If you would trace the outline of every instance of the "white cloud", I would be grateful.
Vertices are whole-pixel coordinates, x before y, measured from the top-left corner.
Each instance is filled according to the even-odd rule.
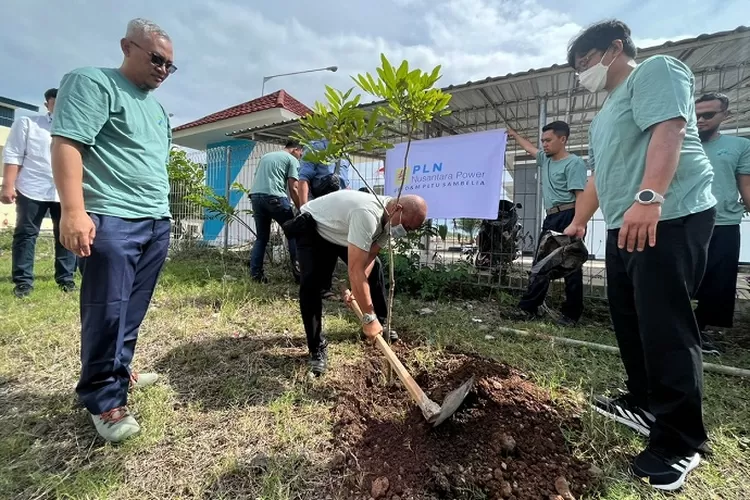
[[[116,66],[121,60],[118,42],[129,18],[147,17],[162,25],[174,39],[177,71],[156,94],[174,116],[176,125],[259,96],[263,76],[333,65],[340,66],[337,73],[324,72],[269,80],[266,93],[282,88],[309,105],[322,96],[325,83],[343,89],[354,85],[348,75],[374,70],[383,51],[394,63],[406,58],[414,66],[430,69],[439,63],[443,68],[442,86],[564,62],[568,40],[593,19],[573,19],[561,9],[566,5],[540,0],[396,0],[379,2],[352,0],[343,4],[337,0],[266,2],[243,2],[239,0],[184,0],[178,4],[143,0],[115,3],[84,0],[51,3],[46,0],[27,0],[3,7],[3,16],[13,20],[14,29],[0,32],[0,63],[4,77],[2,93],[6,97],[39,102],[45,89],[55,85],[66,71],[81,65]],[[653,45],[658,39],[639,39],[639,46]]]

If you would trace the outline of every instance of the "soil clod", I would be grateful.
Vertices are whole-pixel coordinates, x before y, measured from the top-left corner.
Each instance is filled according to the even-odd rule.
[[[389,479],[384,476],[378,478],[373,481],[371,489],[371,494],[372,498],[377,499],[385,497],[390,485]]]
[[[476,381],[474,388],[454,416],[437,428],[430,427],[403,388],[387,388],[374,377],[368,363],[348,366],[336,389],[339,399],[333,410],[335,448],[349,450],[358,460],[345,461],[343,474],[364,474],[372,480],[369,489],[359,492],[366,497],[391,499],[397,495],[402,499],[449,498],[459,500],[481,497],[523,500],[560,496],[565,500],[569,500],[558,487],[564,479],[569,494],[580,497],[591,482],[590,465],[573,457],[563,436],[581,430],[580,419],[551,400],[548,393],[532,383],[521,372],[488,360],[462,355],[451,355],[434,362],[436,368],[428,372],[413,370],[412,374],[431,399],[438,401],[473,375]],[[399,357],[408,365],[412,359],[407,345],[396,346]]]

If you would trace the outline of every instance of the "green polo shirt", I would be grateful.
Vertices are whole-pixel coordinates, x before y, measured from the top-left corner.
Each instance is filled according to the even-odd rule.
[[[594,119],[589,129],[589,148],[590,162],[595,173],[596,186],[602,212],[608,229],[616,229],[622,226],[624,213],[632,206],[645,172],[647,152],[652,135],[652,127],[662,122],[677,118],[686,120],[686,134],[681,147],[678,166],[672,181],[664,195],[665,201],[662,207],[661,220],[671,220],[710,209],[717,203],[710,190],[714,172],[699,140],[694,101],[694,77],[690,69],[679,60],[669,56],[653,56],[640,64],[632,71],[628,78],[609,94],[601,110]]]
[[[85,145],[83,160],[83,186],[85,207],[88,212],[130,219],[141,218],[161,218],[170,216],[168,195],[170,190],[167,168],[171,143],[171,130],[167,113],[151,93],[137,87],[122,75],[118,69],[86,67],[74,70],[63,77],[57,96],[51,132],[52,136],[64,137]]]
[[[264,194],[282,197],[287,197],[287,182],[289,178],[299,180],[299,161],[292,155],[286,151],[282,150],[265,154],[261,158],[259,162],[252,187],[250,191],[251,194]]]
[[[716,225],[735,225],[740,224],[746,207],[740,202],[740,195],[737,180],[737,175],[750,175],[750,140],[741,137],[721,135],[716,139],[703,143],[703,147],[713,167],[714,173],[714,179],[712,187],[712,192],[717,201]]]
[[[585,163],[578,155],[571,154],[560,160],[553,160],[540,150],[537,154],[537,165],[541,168],[542,190],[544,208],[548,210],[556,206],[576,202],[574,191],[579,190],[584,190],[587,182],[587,168]]]

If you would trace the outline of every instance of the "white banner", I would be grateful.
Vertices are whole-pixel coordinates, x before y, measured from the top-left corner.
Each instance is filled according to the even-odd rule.
[[[423,197],[428,205],[428,218],[463,218],[496,219],[498,214],[498,205],[501,198],[505,153],[507,138],[505,128],[481,132],[414,141],[411,144],[402,195],[415,194]],[[402,143],[387,151],[385,166],[385,196],[396,196],[402,177],[406,143]]]

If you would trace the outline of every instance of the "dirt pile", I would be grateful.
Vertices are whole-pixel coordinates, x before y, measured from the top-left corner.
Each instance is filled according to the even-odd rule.
[[[432,399],[440,403],[445,395],[472,375],[476,377],[475,388],[454,418],[436,428],[429,427],[400,384],[385,387],[380,358],[373,352],[368,363],[351,368],[346,381],[339,388],[340,399],[334,410],[334,442],[338,455],[332,466],[345,478],[340,486],[342,498],[381,498],[395,500],[444,498],[448,499],[522,499],[577,498],[591,487],[590,466],[572,457],[561,432],[579,430],[580,424],[577,417],[555,407],[546,393],[513,369],[484,360],[465,356],[453,356],[444,360],[428,373],[414,374],[417,381]],[[407,350],[403,347],[399,353],[402,359],[410,359]]]

